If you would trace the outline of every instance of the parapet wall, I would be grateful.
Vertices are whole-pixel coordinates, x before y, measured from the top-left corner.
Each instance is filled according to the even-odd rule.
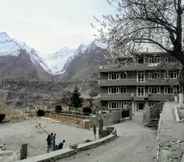
[[[94,148],[98,146],[108,142],[116,138],[117,136],[115,128],[110,132],[112,133],[107,136],[103,138],[90,142],[77,145],[77,147],[75,148],[68,148],[60,150],[55,151],[41,155],[30,158],[23,160],[15,161],[18,162],[56,162],[57,160],[72,156],[73,155],[78,153],[78,152]]]

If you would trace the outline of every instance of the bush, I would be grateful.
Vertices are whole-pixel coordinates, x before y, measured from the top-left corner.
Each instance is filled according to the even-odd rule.
[[[87,107],[84,107],[83,110],[83,114],[86,115],[90,115],[92,112],[91,108]]]
[[[58,105],[56,106],[55,107],[55,112],[57,113],[61,113],[62,111],[62,106]]]
[[[45,111],[44,110],[40,110],[40,108],[37,112],[37,116],[42,117],[40,116],[45,116]]]
[[[4,120],[6,115],[4,114],[0,114],[0,123]]]

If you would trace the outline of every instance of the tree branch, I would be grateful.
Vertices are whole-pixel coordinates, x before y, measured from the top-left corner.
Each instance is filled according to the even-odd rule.
[[[150,38],[147,38],[142,37],[138,38],[135,38],[131,41],[134,41],[136,43],[149,43],[154,44],[158,46],[164,50],[169,53],[172,52],[172,51],[168,49],[158,42]]]

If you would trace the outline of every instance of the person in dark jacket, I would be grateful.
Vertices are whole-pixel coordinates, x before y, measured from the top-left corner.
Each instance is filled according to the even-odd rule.
[[[58,144],[57,149],[63,149],[63,148],[65,141],[64,139],[62,142]]]
[[[95,139],[96,141],[96,126],[97,125],[93,124],[93,131]]]
[[[51,148],[51,143],[53,142],[51,142],[53,134],[51,133],[52,134],[48,134],[47,139],[47,152],[50,152]]]
[[[53,134],[53,138],[52,141],[53,139],[52,146],[53,144],[52,149],[55,150],[56,150],[56,133]]]

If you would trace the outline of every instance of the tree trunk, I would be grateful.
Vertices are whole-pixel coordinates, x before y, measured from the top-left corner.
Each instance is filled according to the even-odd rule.
[[[184,64],[181,71],[180,71],[178,79],[180,87],[180,93],[183,93],[184,87]]]

